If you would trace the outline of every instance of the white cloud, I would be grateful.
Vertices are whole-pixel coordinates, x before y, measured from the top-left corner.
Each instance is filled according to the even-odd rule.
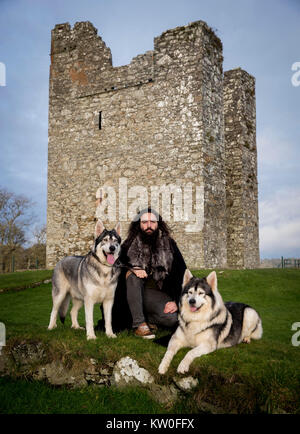
[[[278,257],[282,255],[287,256],[296,256],[300,257],[300,187],[287,190],[276,191],[271,197],[259,203],[260,225],[260,248],[262,257]]]
[[[279,128],[274,129],[266,128],[257,136],[258,162],[259,168],[263,171],[264,168],[272,168],[275,175],[275,170],[283,170],[296,167],[295,166],[299,167],[299,146],[296,140],[291,141],[283,135],[280,137]]]
[[[261,239],[261,250],[265,252],[274,253],[276,257],[286,254],[290,251],[290,256],[292,256],[296,251],[300,252],[300,218],[297,220],[292,222],[282,223],[276,226],[263,226],[260,233]],[[298,252],[297,256],[300,254]]]
[[[259,194],[260,198],[259,203],[260,231],[260,249],[261,257],[276,258],[281,256],[290,257],[295,256],[300,257],[300,194],[299,179],[298,175],[300,170],[300,148],[295,137],[289,138],[287,134],[277,128],[272,129],[268,128],[264,128],[257,138],[259,179]]]

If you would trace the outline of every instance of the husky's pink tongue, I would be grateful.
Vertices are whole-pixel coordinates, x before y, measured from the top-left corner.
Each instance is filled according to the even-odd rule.
[[[197,309],[198,308],[194,306],[190,306],[190,310],[193,312],[195,312]]]
[[[107,254],[107,262],[111,265],[113,265],[115,261],[115,259],[113,255],[111,254]]]

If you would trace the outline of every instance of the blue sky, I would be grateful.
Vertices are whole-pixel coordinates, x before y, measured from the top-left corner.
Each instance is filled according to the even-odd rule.
[[[36,224],[46,223],[49,59],[51,30],[58,23],[69,22],[72,26],[77,21],[91,21],[106,44],[111,48],[114,66],[127,65],[133,57],[153,48],[153,39],[164,31],[197,20],[204,20],[213,28],[223,42],[224,70],[240,67],[256,77],[258,170],[259,192],[260,241],[261,257],[300,256],[300,86],[292,85],[292,65],[300,60],[300,0],[294,0],[84,0],[0,0],[0,61],[6,68],[6,86],[0,86],[0,186],[19,194],[25,194],[35,202]]]

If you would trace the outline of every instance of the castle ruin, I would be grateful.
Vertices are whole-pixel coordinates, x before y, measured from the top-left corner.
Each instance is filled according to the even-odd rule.
[[[72,29],[68,23],[56,25],[52,31],[49,108],[47,250],[47,267],[53,267],[64,255],[85,254],[90,248],[95,223],[100,207],[110,194],[113,198],[114,212],[104,223],[111,228],[120,220],[124,239],[130,222],[130,211],[135,212],[138,197],[135,192],[157,192],[161,205],[165,191],[169,192],[168,203],[171,213],[169,225],[188,266],[192,268],[256,268],[259,263],[257,164],[256,133],[255,79],[241,68],[223,72],[222,42],[203,20],[169,30],[154,39],[154,49],[134,58],[128,66],[113,67],[111,52],[90,22],[77,22]]]

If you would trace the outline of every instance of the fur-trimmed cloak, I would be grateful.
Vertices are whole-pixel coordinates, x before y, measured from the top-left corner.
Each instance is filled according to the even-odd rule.
[[[178,304],[182,289],[182,285],[184,273],[187,267],[180,251],[177,246],[176,242],[171,237],[167,237],[169,241],[168,245],[172,252],[172,260],[170,264],[168,264],[169,269],[167,273],[163,273],[164,275],[160,286],[161,290],[165,292]],[[127,300],[126,291],[126,273],[129,268],[122,268],[115,294],[115,299],[112,312],[112,327],[115,332],[124,329],[132,327],[132,319]],[[121,263],[125,265],[129,264],[129,259],[127,254],[129,249],[124,248],[122,243],[120,258],[119,258]],[[165,239],[163,243],[167,243]]]

